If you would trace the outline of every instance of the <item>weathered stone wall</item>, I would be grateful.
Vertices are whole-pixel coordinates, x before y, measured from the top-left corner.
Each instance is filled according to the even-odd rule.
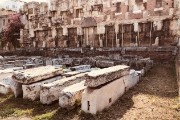
[[[35,48],[29,49],[23,49],[12,52],[0,52],[0,55],[5,56],[11,55],[28,56],[37,56],[52,57],[56,57],[61,56],[68,55],[71,57],[77,58],[88,57],[103,56],[107,56],[115,54],[124,55],[136,55],[141,56],[145,58],[149,57],[156,62],[163,63],[169,62],[173,62],[175,59],[177,52],[177,47],[126,47],[122,48],[100,48],[95,50],[91,50],[87,48],[86,49],[84,48],[83,50],[79,48],[73,49],[67,49],[69,48],[64,49],[60,48],[42,49],[33,49]]]
[[[168,46],[174,43],[173,34],[169,33],[174,33],[174,29],[170,30],[170,24],[173,18],[174,13],[173,0],[145,0],[139,0],[141,1],[133,0],[105,0],[83,1],[79,0],[75,1],[65,0],[51,0],[51,7],[44,3],[40,3],[32,2],[25,4],[23,10],[26,15],[28,19],[28,23],[27,23],[24,31],[21,35],[27,37],[21,37],[23,40],[22,47],[58,47],[67,48],[85,47],[87,46],[99,48],[100,47],[109,47],[132,46],[160,46],[158,45]],[[26,30],[27,30],[30,35],[26,36]]]

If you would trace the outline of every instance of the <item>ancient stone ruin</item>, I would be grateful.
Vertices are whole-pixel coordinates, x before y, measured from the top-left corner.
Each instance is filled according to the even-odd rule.
[[[24,5],[22,10],[23,14],[23,18],[25,18],[25,28],[21,30],[21,35],[20,39],[22,47],[47,48],[59,47],[62,48],[72,48],[89,47],[93,48],[112,47],[122,47],[129,46],[133,47],[138,46],[166,46],[175,45],[178,43],[179,29],[178,20],[179,4],[178,0],[100,0],[86,1],[78,0],[74,1],[70,0],[51,0],[50,5],[46,3],[31,2]]]
[[[2,69],[0,74],[0,78],[3,78],[0,82],[0,94],[6,94],[13,93],[15,97],[21,97],[24,99],[28,99],[33,101],[38,100],[43,104],[51,105],[54,102],[59,102],[59,106],[66,109],[72,109],[76,106],[81,105],[82,110],[89,113],[95,114],[100,111],[108,107],[118,99],[122,95],[128,90],[134,86],[140,81],[142,76],[153,66],[153,61],[149,58],[144,58],[137,56],[136,57],[131,55],[127,56],[121,56],[117,54],[113,56],[98,56],[89,58],[85,57],[81,59],[78,66],[74,66],[73,64],[69,64],[69,62],[62,62],[68,58],[53,58],[31,57],[33,60],[28,57],[16,56],[17,57],[8,56],[5,58],[3,58],[3,62],[7,63],[11,62],[12,65],[7,67],[7,65],[2,66]],[[99,94],[104,94],[104,102],[98,102],[102,96]],[[77,58],[67,57],[73,62],[77,61]],[[26,67],[27,64],[33,64],[34,62],[34,67]],[[23,64],[17,64],[16,61],[24,61]],[[48,63],[42,67],[41,61],[44,63]],[[108,94],[104,93],[108,92]],[[48,64],[51,63],[51,65]]]

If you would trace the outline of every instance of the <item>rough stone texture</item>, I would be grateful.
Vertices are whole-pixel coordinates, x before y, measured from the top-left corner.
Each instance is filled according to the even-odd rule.
[[[138,73],[134,70],[130,70],[130,74],[127,76],[126,77],[128,78],[124,80],[125,86],[126,91],[127,91],[131,88],[135,86],[139,81],[140,79],[140,75],[138,75]]]
[[[11,89],[14,94],[15,98],[20,97],[23,93],[22,88],[22,84],[18,82],[14,81],[16,80],[11,79],[10,86]]]
[[[81,73],[77,71],[69,71],[71,72],[63,73],[62,76],[70,77]]]
[[[103,60],[97,60],[96,63],[96,67],[103,68],[110,67],[114,66],[114,62],[113,61]]]
[[[129,74],[129,66],[122,65],[118,65],[118,66],[111,67],[98,70],[90,72],[91,73],[86,74],[86,80],[85,85],[89,87],[96,87],[104,84],[117,79]]]
[[[84,91],[82,95],[82,102],[81,109],[85,112],[93,114],[97,114],[95,113],[100,112],[112,105],[117,99],[125,93],[125,87],[124,80],[129,79],[125,76],[120,78],[119,78],[116,80],[112,81],[107,84],[100,87],[95,88],[91,88],[89,87],[86,89]]]
[[[40,81],[45,80],[43,79],[48,79],[48,78],[60,75],[63,73],[62,70],[62,68],[57,68],[53,66],[42,66],[44,67],[39,67],[25,70],[21,71],[14,72],[14,74],[12,76],[13,80],[17,81],[17,82],[25,84],[29,84]]]
[[[59,99],[59,103],[60,107],[64,108],[71,109],[76,106],[75,105],[75,104],[78,105],[81,103],[82,95],[82,93],[84,90],[85,89],[88,87],[84,86],[85,81],[82,81],[82,82],[66,87],[65,89],[61,91]]]
[[[99,1],[95,0],[91,1],[77,1],[65,0],[67,1],[50,0],[51,8],[46,2],[42,7],[41,3],[36,2],[32,2],[25,4],[22,11],[28,14],[24,15],[27,20],[24,28],[20,37],[23,47],[29,46],[34,47],[72,47],[109,47],[130,46],[134,45],[139,46],[151,46],[154,41],[154,37],[156,36],[168,38],[169,39],[162,42],[167,43],[172,43],[171,37],[165,34],[163,36],[162,33],[169,33],[171,29],[167,28],[171,25],[164,23],[172,18],[175,13],[173,10],[172,3],[173,0],[169,0],[161,1],[162,4],[160,5],[154,1],[147,0],[141,1],[133,0],[129,0],[109,1],[111,0]],[[153,25],[153,31],[149,26]],[[124,31],[123,33],[121,29],[121,25]],[[156,35],[158,31],[160,34]],[[160,10],[156,7],[160,7]],[[130,28],[134,27],[134,29]]]
[[[79,65],[81,66],[76,66],[71,68],[72,71],[90,71],[91,70],[91,66],[89,65]]]
[[[56,77],[44,80],[44,81],[39,82],[27,85],[22,85],[23,94],[23,98],[25,99],[29,99],[33,101],[41,99],[40,98],[40,94],[41,86],[45,84],[47,84],[53,82],[62,78],[63,77],[59,76],[57,77]]]
[[[54,101],[58,100],[59,99],[59,95],[62,90],[66,87],[71,85],[74,84],[78,83],[84,80],[84,77],[86,73],[82,73],[71,77],[61,79],[48,84],[42,85],[42,87],[40,93],[40,99],[41,103],[46,104],[50,104]]]
[[[3,94],[7,94],[11,92],[10,84],[11,78],[12,77],[8,77],[4,78],[1,82],[0,80],[0,93]]]

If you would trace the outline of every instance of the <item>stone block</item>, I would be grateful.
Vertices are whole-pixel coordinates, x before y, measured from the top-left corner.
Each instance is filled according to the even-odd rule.
[[[41,86],[45,84],[47,84],[53,82],[62,78],[63,77],[59,76],[57,77],[51,78],[43,81],[27,85],[22,85],[23,94],[23,98],[25,99],[29,99],[33,101],[41,99],[40,98],[40,94]]]
[[[54,66],[42,66],[44,67],[39,67],[25,70],[21,71],[17,71],[13,73],[15,74],[12,75],[13,80],[17,81],[17,82],[25,84],[29,84],[44,80],[46,79],[60,75],[63,73],[62,68],[58,68]]]
[[[115,101],[125,93],[125,87],[124,80],[128,78],[124,77],[122,77],[118,79],[108,83],[107,84],[100,87],[95,88],[91,88],[89,87],[83,91],[82,96],[81,107],[82,111],[93,114],[95,114],[102,111],[106,108],[110,107]]]
[[[69,72],[63,73],[62,76],[69,77],[79,74],[81,73],[77,71],[71,71]]]
[[[91,71],[91,66],[89,65],[81,65],[79,66],[71,67],[71,70],[74,71],[80,71],[78,72],[85,71],[83,72],[88,71],[86,72],[90,71]]]
[[[96,63],[96,67],[103,68],[110,67],[114,66],[114,61],[104,60],[97,60]]]
[[[51,104],[53,102],[58,100],[59,99],[59,95],[62,90],[66,87],[71,85],[74,84],[78,83],[84,80],[84,77],[86,73],[82,73],[71,77],[61,79],[48,84],[42,85],[42,87],[40,93],[40,99],[41,103],[46,104]]]
[[[125,75],[126,79],[124,79],[125,87],[126,91],[127,91],[131,88],[135,86],[139,81],[139,77],[138,73],[134,70],[130,70],[130,74],[126,76]]]
[[[6,77],[8,78],[4,78],[1,82],[0,80],[0,93],[3,94],[7,94],[11,92],[10,84],[11,78],[12,77]]]
[[[119,66],[115,66],[111,67],[98,70],[90,72],[91,73],[86,74],[86,80],[85,85],[89,87],[97,87],[109,82],[113,81],[124,76],[129,74],[130,68],[129,66],[123,65],[117,65]]]
[[[82,94],[82,93],[84,90],[85,89],[88,87],[84,86],[85,81],[82,81],[82,82],[75,84],[65,88],[65,89],[61,91],[59,99],[59,103],[60,107],[64,108],[71,109],[75,107],[75,105],[79,105],[80,102],[81,104]]]
[[[15,98],[20,97],[23,93],[22,88],[22,84],[18,82],[14,81],[16,80],[11,79],[10,83],[10,87],[11,89],[14,94]]]

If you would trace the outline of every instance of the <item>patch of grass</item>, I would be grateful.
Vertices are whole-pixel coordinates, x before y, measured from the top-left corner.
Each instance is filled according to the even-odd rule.
[[[9,106],[7,106],[7,107],[0,111],[0,116],[3,118],[9,117],[11,115],[15,112],[15,109],[14,109]]]
[[[43,114],[39,115],[35,117],[34,116],[34,120],[51,120],[53,116],[57,111],[58,110],[56,110]]]
[[[17,117],[25,115],[31,115],[31,114],[33,110],[34,109],[29,109],[23,110],[19,109],[15,109],[14,115]]]

